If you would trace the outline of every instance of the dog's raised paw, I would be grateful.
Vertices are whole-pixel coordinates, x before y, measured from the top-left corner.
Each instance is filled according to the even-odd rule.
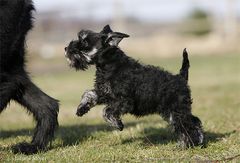
[[[87,105],[81,105],[81,103],[77,109],[76,115],[78,116],[82,116],[87,113],[90,109],[91,108]]]

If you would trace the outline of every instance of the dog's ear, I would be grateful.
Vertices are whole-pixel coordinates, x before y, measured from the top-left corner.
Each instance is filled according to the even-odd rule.
[[[110,34],[109,32],[107,39],[106,38],[105,43],[109,44],[111,46],[118,46],[118,45],[123,38],[126,38],[130,36],[128,35],[123,33],[117,32],[111,32]]]
[[[102,34],[104,39],[105,39],[105,43],[110,45],[111,46],[118,46],[118,45],[123,38],[126,38],[130,36],[128,35],[123,33],[117,32],[113,32],[110,27],[109,25],[106,25],[100,33]]]
[[[103,30],[99,33],[104,34],[108,34],[112,32],[113,32],[110,27],[111,26],[107,25],[102,29]]]

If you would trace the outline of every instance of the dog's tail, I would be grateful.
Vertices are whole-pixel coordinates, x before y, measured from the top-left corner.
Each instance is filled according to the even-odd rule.
[[[190,66],[188,58],[188,54],[186,48],[183,50],[183,57],[182,66],[180,70],[180,74],[187,82],[188,80],[188,71]]]

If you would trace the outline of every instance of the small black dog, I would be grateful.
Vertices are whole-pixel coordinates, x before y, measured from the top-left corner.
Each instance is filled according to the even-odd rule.
[[[70,42],[69,46],[65,48],[66,54],[71,67],[73,67],[77,70],[83,70],[87,69],[89,65],[96,64],[96,76],[95,89],[84,93],[80,104],[77,110],[77,115],[81,116],[88,112],[93,107],[98,104],[106,104],[103,115],[106,121],[120,130],[123,130],[123,125],[121,120],[121,116],[127,113],[129,113],[139,117],[142,116],[156,113],[162,115],[162,117],[172,125],[179,138],[179,142],[182,147],[190,147],[202,144],[204,137],[201,122],[199,119],[191,114],[191,105],[192,103],[190,90],[188,84],[187,85],[189,64],[187,51],[184,49],[183,56],[183,64],[179,75],[174,75],[157,67],[142,65],[138,62],[124,54],[124,52],[119,49],[118,44],[123,38],[130,37],[126,34],[112,31],[108,24],[99,34],[89,30],[83,30],[78,33],[78,40]]]
[[[58,101],[50,97],[40,90],[37,86],[33,84],[28,74],[25,70],[25,38],[28,32],[32,27],[32,11],[35,10],[31,0],[0,0],[0,113],[4,110],[11,100],[14,100],[23,106],[27,109],[29,113],[32,113],[37,122],[37,124],[33,138],[31,143],[21,143],[13,147],[13,152],[16,153],[32,154],[37,152],[40,150],[45,150],[48,144],[54,136],[54,130],[58,124],[57,120],[58,110]]]

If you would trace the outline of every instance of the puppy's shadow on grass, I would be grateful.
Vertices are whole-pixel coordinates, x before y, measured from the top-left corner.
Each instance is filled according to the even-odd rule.
[[[101,132],[107,133],[116,130],[115,128],[108,126],[108,124],[99,124],[87,125],[83,124],[79,125],[75,124],[77,125],[72,125],[60,126],[57,131],[56,134],[56,141],[60,140],[62,142],[57,145],[52,148],[58,147],[62,147],[76,145],[94,136],[98,137]],[[158,128],[150,127],[152,128],[147,128],[142,130],[139,137],[126,139],[122,140],[122,144],[127,144],[132,143],[136,141],[141,141],[143,145],[154,145],[163,144],[161,145],[167,144],[170,142],[176,142],[176,137],[169,129],[163,128]],[[18,136],[27,136],[32,137],[33,133],[33,129],[22,129],[20,130],[0,131],[0,140],[8,139],[10,138],[14,138]],[[222,138],[226,138],[237,131],[231,131],[233,132],[221,133],[205,132],[205,143],[207,147],[207,144],[217,142],[222,140]],[[131,122],[125,124],[125,130],[129,127],[135,127],[137,124],[137,122]],[[0,146],[0,150],[5,150],[5,146],[4,148]],[[7,147],[6,150],[8,150]]]
[[[58,130],[56,134],[56,136],[58,139],[59,137],[62,142],[62,147],[76,145],[84,141],[85,141],[91,137],[101,135],[101,132],[106,133],[110,132],[114,131],[118,131],[116,128],[112,127],[107,124],[97,124],[95,125],[77,125],[61,126]],[[132,127],[137,125],[137,123],[133,122],[129,123],[127,123],[125,124],[125,128]],[[110,134],[112,133],[108,133]]]
[[[170,129],[166,128],[155,128],[151,127],[153,128],[148,128],[143,130],[141,135],[143,135],[136,138],[126,139],[121,142],[124,144],[126,144],[131,143],[135,141],[139,141],[143,143],[142,144],[146,146],[151,145],[160,145],[158,144],[164,145],[169,144],[167,143],[172,142],[176,143],[177,141],[177,137]],[[229,132],[225,133],[216,133],[207,131],[206,133],[205,131],[205,139],[204,146],[202,147],[207,147],[209,143],[212,143],[220,141],[224,138],[229,137],[230,135],[235,133],[236,131]]]
[[[140,141],[142,145],[146,146],[153,145],[163,144],[167,144],[172,141],[175,141],[175,137],[169,129],[165,128],[158,128],[150,127],[152,128],[148,128],[141,130],[143,131],[139,131],[141,136],[133,138],[123,140],[122,142],[123,144],[127,144],[132,143],[136,141]]]
[[[214,143],[220,141],[224,138],[226,138],[230,136],[232,134],[236,133],[235,129],[234,131],[229,132],[225,133],[220,133],[208,132],[210,131],[205,132],[205,143],[206,145],[210,143]]]

